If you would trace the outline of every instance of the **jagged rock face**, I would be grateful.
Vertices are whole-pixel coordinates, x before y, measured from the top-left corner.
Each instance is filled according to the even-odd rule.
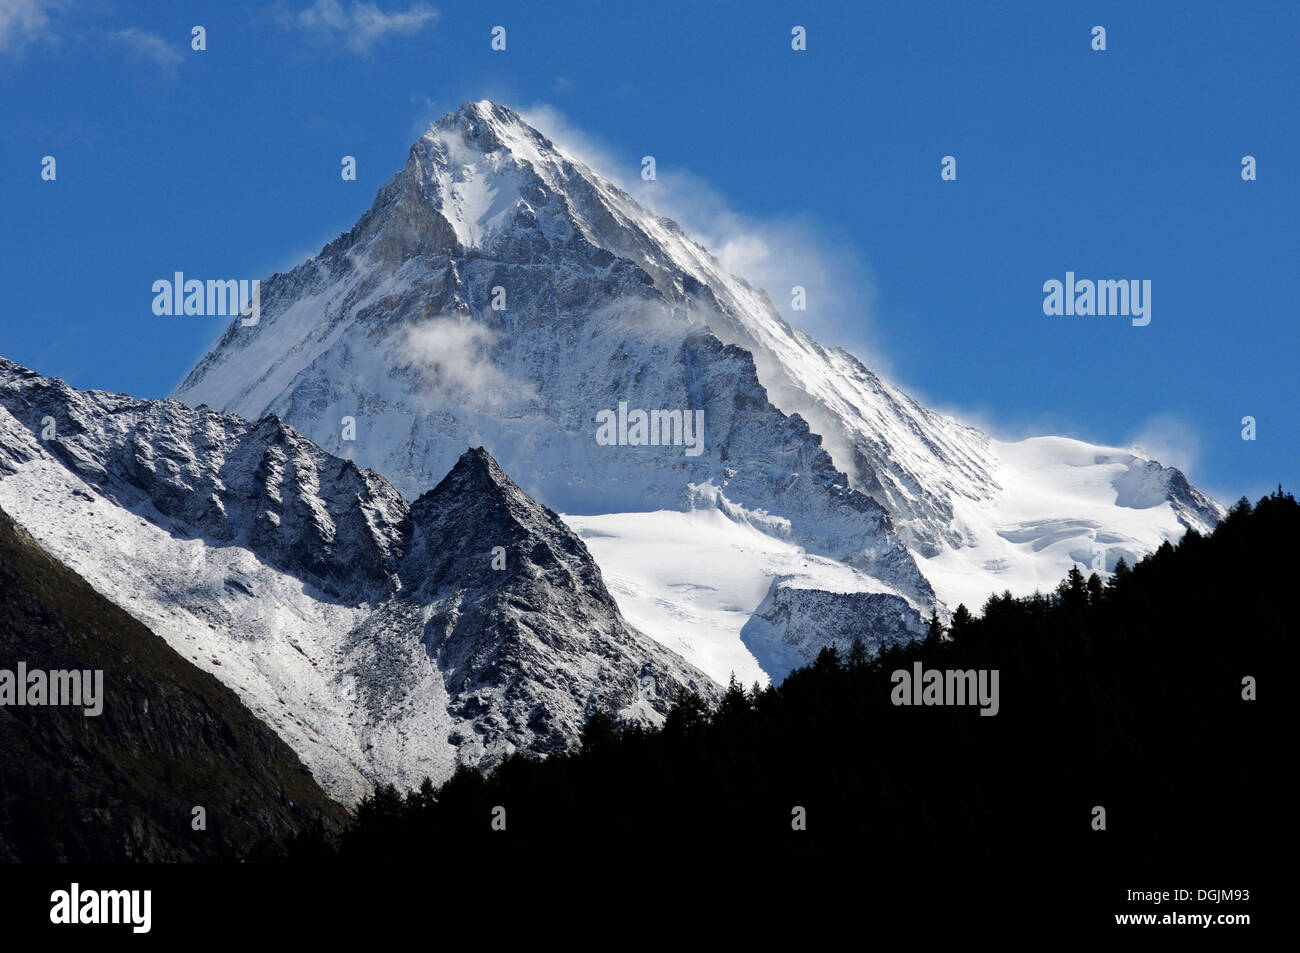
[[[1120,556],[1148,550],[1187,527],[1209,528],[1223,511],[1176,472],[1132,453],[1069,442],[1007,444],[923,407],[841,349],[824,347],[784,321],[766,294],[734,276],[669,220],[656,217],[503,106],[471,102],[433,125],[355,227],[301,266],[265,282],[261,324],[249,329],[236,322],[185,379],[175,396],[255,418],[274,412],[323,447],[377,469],[412,497],[440,478],[467,444],[486,445],[529,494],[573,518],[707,507],[855,570],[854,591],[890,590],[909,603],[910,624],[919,624],[938,601],[980,604],[990,592],[1050,586],[1080,555],[1106,569]],[[737,624],[718,636],[693,625],[689,577],[655,589],[643,561],[608,562],[631,549],[610,546],[603,567],[628,582],[618,596],[626,614],[659,621],[646,630],[664,643],[742,638]],[[598,415],[624,401],[632,408],[702,410],[706,437],[698,457],[679,446],[605,446],[596,441]],[[715,609],[742,607],[752,614],[760,606],[750,581],[719,597]],[[356,421],[355,441],[343,439],[345,417]]]
[[[639,721],[658,721],[682,689],[716,698],[714,682],[624,622],[585,546],[556,515],[529,498],[482,449],[467,451],[437,487],[410,505],[382,476],[328,454],[273,417],[252,426],[239,418],[168,401],[143,401],[97,392],[79,392],[0,359],[0,502],[48,548],[188,657],[225,681],[296,750],[332,794],[352,801],[379,779],[414,786],[426,775],[442,780],[458,762],[488,764],[511,750],[547,754],[573,746],[589,713],[602,708]],[[505,559],[492,567],[498,545]]]
[[[835,592],[808,588],[789,578],[775,579],[768,595],[742,631],[742,637],[766,669],[783,672],[812,663],[823,648],[835,647],[844,658],[858,639],[872,656],[893,644],[904,643],[926,636],[926,628],[917,622],[906,601],[895,594],[886,592]]]
[[[36,434],[47,416],[55,422],[55,438],[45,442],[45,449],[103,496],[131,510],[145,502],[187,535],[244,546],[269,565],[287,571],[320,588],[329,597],[360,602],[390,588],[410,530],[406,501],[384,478],[331,456],[271,416],[252,426],[238,417],[189,408],[176,401],[149,401],[99,392],[80,392],[0,359],[0,378],[6,408]]]
[[[715,698],[715,688],[707,678],[686,669],[674,655],[627,627],[583,543],[554,513],[534,502],[511,481],[482,448],[468,451],[437,487],[419,498],[412,507],[415,536],[411,557],[403,566],[403,601],[416,600],[437,606],[425,627],[425,643],[445,675],[453,715],[472,723],[482,745],[490,749],[498,738],[530,737],[533,751],[557,751],[567,749],[589,715],[597,710],[640,713],[652,720],[684,689]]]

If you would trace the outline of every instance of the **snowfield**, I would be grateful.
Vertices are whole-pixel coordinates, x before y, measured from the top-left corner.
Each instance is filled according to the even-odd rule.
[[[591,549],[624,617],[724,685],[733,673],[744,685],[767,684],[771,679],[740,635],[769,594],[774,579],[791,588],[841,593],[868,592],[900,594],[873,578],[835,560],[807,553],[802,547],[767,534],[714,508],[683,512],[671,511],[563,517]]]
[[[1105,579],[1121,556],[1131,565],[1167,540],[1176,541],[1186,531],[1170,499],[1164,469],[1126,450],[1100,447],[1067,438],[1043,437],[1012,443],[990,442],[998,463],[995,475],[1002,489],[991,501],[958,501],[955,520],[971,543],[961,548],[946,548],[937,556],[920,559],[923,570],[950,608],[962,603],[976,613],[991,594],[1009,591],[1016,596],[1052,591],[1071,567],[1077,565],[1086,573],[1097,570]]]

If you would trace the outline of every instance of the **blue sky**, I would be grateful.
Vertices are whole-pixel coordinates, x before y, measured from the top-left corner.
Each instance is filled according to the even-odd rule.
[[[1224,501],[1300,484],[1300,332],[1294,295],[1300,278],[1299,5],[1143,3],[805,3],[717,2],[413,3],[409,0],[130,4],[109,0],[0,0],[0,205],[4,210],[0,354],[79,386],[165,397],[220,331],[219,318],[154,317],[151,283],[178,270],[197,277],[261,277],[299,262],[356,221],[428,122],[467,100],[494,99],[553,125],[542,131],[588,150],[598,170],[635,183],[644,154],[657,157],[659,207],[754,271],[788,315],[828,344],[845,344],[921,399],[1007,437],[1050,432],[1152,450]],[[1153,321],[1141,329],[1118,317],[1045,317],[1042,284],[1071,270],[1081,278],[1150,279]],[[808,312],[789,313],[789,286],[808,287]],[[357,157],[357,181],[340,179],[341,156]],[[942,156],[957,158],[957,181],[940,181]],[[1241,181],[1242,156],[1256,156],[1258,180]],[[792,26],[807,28],[807,51],[790,50]],[[1092,26],[1107,28],[1107,51],[1091,50]],[[206,27],[207,50],[190,50],[192,26]],[[42,156],[56,157],[57,180],[41,181]],[[1258,440],[1240,439],[1244,415],[1257,418]],[[489,49],[495,25],[506,27],[506,51]]]

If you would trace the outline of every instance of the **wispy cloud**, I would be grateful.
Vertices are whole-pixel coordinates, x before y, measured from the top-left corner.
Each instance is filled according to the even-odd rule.
[[[133,27],[115,31],[110,34],[113,39],[126,47],[137,59],[152,62],[166,71],[174,70],[182,60],[182,55],[174,43],[169,42],[160,35]]]
[[[655,182],[641,180],[640,156],[617,158],[606,145],[575,127],[558,109],[544,103],[519,111],[526,120],[556,144],[623,189],[652,213],[675,220],[690,237],[706,247],[727,271],[766,291],[783,318],[827,345],[845,347],[881,376],[892,376],[887,360],[870,338],[875,311],[876,285],[869,266],[847,236],[836,235],[807,215],[760,216],[739,212],[720,191],[698,176],[659,157]],[[806,310],[795,310],[792,289],[797,286],[806,289]]]
[[[412,3],[406,10],[384,11],[377,4],[355,0],[346,6],[339,0],[317,0],[311,6],[295,12],[281,4],[275,8],[275,17],[282,26],[300,31],[319,42],[334,46],[341,45],[350,52],[362,55],[368,54],[376,44],[390,37],[416,34],[434,23],[439,15],[437,10],[423,2]]]
[[[1172,414],[1157,414],[1148,418],[1140,424],[1135,435],[1128,441],[1131,445],[1165,465],[1173,466],[1187,474],[1197,463],[1200,453],[1200,437],[1195,427],[1187,421]]]
[[[508,376],[493,360],[492,351],[501,339],[498,332],[458,316],[439,316],[410,327],[399,335],[397,353],[402,364],[418,373],[421,379],[420,398],[440,407],[447,403],[472,410],[502,407],[535,398],[531,384]]]
[[[20,55],[34,44],[52,42],[56,39],[50,14],[55,14],[65,6],[62,0],[0,0],[0,54]]]

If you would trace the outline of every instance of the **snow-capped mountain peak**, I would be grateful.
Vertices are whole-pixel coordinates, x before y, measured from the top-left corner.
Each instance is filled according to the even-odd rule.
[[[263,284],[261,324],[248,329],[235,322],[178,388],[176,397],[256,418],[274,412],[325,448],[371,467],[412,498],[438,481],[468,444],[484,445],[529,495],[560,512],[586,539],[629,619],[718,678],[782,676],[785,659],[810,657],[824,641],[861,634],[881,641],[915,635],[933,606],[943,613],[959,600],[979,604],[989,592],[1051,584],[1082,556],[1101,570],[1223,512],[1176,472],[1124,450],[1067,443],[1004,443],[924,407],[840,348],[826,348],[784,320],[763,291],[728,273],[706,249],[501,105],[471,102],[432,125],[355,226],[304,264]],[[702,438],[689,446],[671,428],[698,416]],[[689,535],[659,542],[646,512]],[[884,594],[871,604],[826,594]]]

